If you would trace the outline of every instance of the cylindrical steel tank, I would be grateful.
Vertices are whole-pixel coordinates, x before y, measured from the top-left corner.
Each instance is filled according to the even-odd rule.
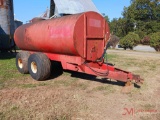
[[[14,15],[13,4],[13,0],[0,0],[0,27],[1,31],[0,36],[0,48],[8,48],[14,44],[13,39],[12,40],[14,32],[15,31],[14,22]]]
[[[14,37],[16,44],[19,48],[23,50],[34,51],[50,53],[62,54],[69,55],[80,56],[85,59],[94,61],[98,59],[102,56],[104,48],[105,47],[110,35],[109,29],[108,25],[103,17],[99,14],[95,12],[86,12],[84,13],[79,14],[64,16],[66,17],[56,18],[52,19],[43,21],[30,23],[20,26],[15,32]]]
[[[3,29],[6,34],[13,35],[14,33],[15,28],[14,27],[14,15],[13,4],[13,0],[0,0],[0,25],[2,29]]]

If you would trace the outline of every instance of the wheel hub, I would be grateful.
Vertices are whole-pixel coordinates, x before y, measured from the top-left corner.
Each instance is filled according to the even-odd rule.
[[[37,73],[37,66],[36,62],[32,62],[31,65],[31,69],[33,73]]]
[[[19,68],[23,69],[21,68],[23,68],[23,63],[21,58],[18,59],[18,64]]]

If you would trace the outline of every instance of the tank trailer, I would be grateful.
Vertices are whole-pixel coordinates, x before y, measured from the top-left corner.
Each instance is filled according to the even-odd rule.
[[[106,51],[106,46],[109,40],[110,34],[108,23],[106,21],[101,15],[95,12],[86,12],[78,14],[70,15],[58,18],[55,18],[47,20],[41,20],[30,23],[23,25],[16,29],[14,36],[15,43],[23,51],[17,54],[16,59],[16,65],[19,72],[24,74],[29,72],[32,78],[36,80],[43,80],[47,79],[50,75],[51,71],[51,61],[56,61],[61,63],[63,69],[85,73],[90,75],[99,76],[103,78],[113,79],[119,81],[126,83],[126,86],[130,86],[130,84],[133,80],[136,83],[142,83],[142,80],[139,75],[135,75],[130,72],[122,70],[118,68],[114,67],[114,65],[110,64],[104,62],[104,54]]]

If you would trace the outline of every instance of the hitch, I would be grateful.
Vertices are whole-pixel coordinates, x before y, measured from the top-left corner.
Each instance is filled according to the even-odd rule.
[[[137,84],[141,84],[143,83],[143,79],[142,78],[141,79],[139,75],[135,75],[130,72],[114,67],[112,64],[107,64],[109,63],[106,64],[102,62],[103,63],[91,62],[86,62],[82,65],[80,65],[78,70],[83,72],[89,74],[97,76],[100,76],[104,78],[113,79],[117,81],[120,81],[125,83],[125,85],[123,89],[124,89],[126,90],[122,90],[126,93],[130,92],[134,86],[134,83],[138,85],[139,86],[141,86]]]
[[[135,80],[135,83],[138,84],[143,84],[144,80],[142,78],[141,79],[139,75],[133,75],[135,74],[131,75],[134,77],[131,79]]]
[[[130,93],[134,87],[134,85],[131,81],[127,81],[129,82],[126,82],[124,87],[122,88],[121,92],[124,93]]]
[[[134,84],[138,85],[140,88],[141,83],[142,85],[144,81],[142,78],[141,79],[139,75],[136,75],[132,74],[132,79],[127,81],[125,84],[126,85],[122,88],[121,92],[124,93],[130,93],[134,87]]]

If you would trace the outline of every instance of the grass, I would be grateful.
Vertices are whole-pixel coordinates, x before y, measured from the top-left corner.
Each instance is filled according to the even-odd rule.
[[[0,89],[6,91],[4,90],[13,89],[17,89],[20,91],[24,91],[22,95],[17,90],[17,93],[18,97],[11,96],[5,100],[5,98],[1,101],[0,102],[0,119],[4,120],[11,119],[44,119],[65,120],[69,120],[76,114],[77,108],[78,106],[76,101],[71,99],[65,98],[71,95],[71,91],[70,93],[63,92],[59,94],[54,97],[54,86],[57,86],[56,89],[60,87],[61,86],[65,88],[69,87],[73,89],[77,89],[84,90],[87,88],[87,85],[83,83],[78,83],[78,79],[73,77],[70,77],[71,74],[67,72],[64,72],[60,79],[61,80],[57,79],[50,81],[39,82],[32,80],[28,80],[29,75],[23,75],[19,73],[16,67],[15,62],[15,55],[7,53],[0,53]],[[44,87],[48,89],[52,91],[51,93],[43,94],[42,95],[42,96],[41,100],[39,95],[37,99],[37,94],[40,94],[31,92],[43,89],[40,87]],[[27,94],[26,95],[23,96],[26,92],[30,92],[28,94],[32,94],[33,93],[33,95],[27,96]],[[43,99],[42,98],[46,98],[44,102],[42,101]],[[42,107],[43,105],[43,110],[38,107]],[[15,96],[15,93],[11,94]],[[52,94],[48,96],[47,97],[48,94]],[[16,101],[13,100],[16,99]],[[68,94],[67,96],[65,95]]]
[[[130,93],[132,94],[136,94],[140,92],[140,91],[144,91],[150,89],[150,87],[152,87],[150,83],[151,82],[152,82],[151,78],[154,79],[156,75],[157,77],[159,74],[160,70],[159,65],[160,67],[160,61],[156,58],[152,57],[148,58],[144,58],[140,56],[141,57],[129,56],[121,54],[114,53],[110,54],[111,53],[107,54],[108,56],[108,61],[115,64],[115,67],[120,68],[124,70],[132,72],[134,74],[140,75],[140,77],[144,79],[144,82],[141,88],[142,89],[136,89],[136,88]]]
[[[47,114],[45,116],[44,113],[38,112],[37,113],[35,112],[33,113],[30,108],[30,110],[28,109],[23,109],[17,106],[13,106],[9,108],[8,109],[8,110],[4,112],[0,112],[0,119],[3,120],[14,119],[12,120],[17,119],[24,119],[26,120],[35,119],[33,118],[38,119],[43,119],[47,118],[45,119],[58,120],[71,120],[72,114],[68,109],[68,111],[65,109],[64,109],[60,111],[55,109],[56,108],[52,109],[53,111],[53,113],[52,111],[48,117]]]
[[[93,89],[96,91],[101,91],[108,90],[110,88],[107,86],[99,86]]]
[[[49,82],[42,82],[38,83],[34,83],[30,84],[32,83],[26,84],[20,84],[16,86],[19,86],[21,88],[33,88],[45,86],[49,86],[50,85]]]
[[[46,119],[65,120],[69,120],[75,118],[77,114],[85,112],[94,110],[89,106],[85,104],[85,100],[91,99],[93,101],[92,96],[96,96],[98,100],[99,94],[104,95],[107,100],[106,94],[109,97],[114,97],[109,94],[114,93],[121,87],[108,84],[103,84],[90,80],[83,80],[80,78],[75,77],[71,77],[71,72],[62,72],[64,73],[53,80],[39,82],[35,81],[28,75],[23,75],[19,73],[16,67],[15,62],[15,55],[9,54],[0,53],[0,91],[2,94],[0,102],[0,119],[4,120],[7,119]],[[143,92],[147,93],[150,88],[155,88],[150,85],[152,76],[156,76],[159,74],[160,70],[159,71],[160,61],[157,59],[144,59],[136,58],[131,56],[127,56],[120,54],[112,53],[111,55],[110,52],[107,56],[108,63],[113,63],[117,67],[125,70],[130,71],[136,74],[140,74],[142,78],[145,78],[145,82],[141,89],[134,89],[132,93],[128,95],[124,95],[126,99],[132,99],[128,102],[139,104],[139,102],[135,103],[135,96],[138,95],[139,91],[143,91],[141,93],[142,97],[144,96]],[[148,103],[142,106],[138,105],[144,109],[148,109],[155,108],[154,104]],[[148,118],[141,117],[142,120]],[[88,93],[87,91],[92,91]],[[120,93],[118,91],[116,94]],[[115,95],[115,99],[117,99]]]
[[[115,89],[110,85],[100,85],[102,86],[98,86],[94,88],[93,87],[93,91],[100,92],[98,91],[102,91],[104,94],[105,95],[112,93],[116,92],[115,91]]]
[[[71,87],[75,89],[87,90],[86,89],[88,88],[88,84],[86,83],[79,83],[77,82],[71,85]]]
[[[20,86],[23,88],[34,88],[38,86],[37,84],[24,84]]]
[[[5,85],[4,83],[7,81],[13,79],[11,78],[15,78],[15,79],[21,76],[20,74],[14,74],[18,72],[17,71],[15,65],[15,56],[11,54],[7,53],[0,53],[0,89],[2,89]]]
[[[141,116],[140,119],[143,120],[151,120],[152,118],[148,116]]]
[[[66,86],[67,87],[74,83],[76,81],[72,80],[68,79],[69,80],[66,79],[67,77],[66,78],[62,80],[58,80],[54,81],[54,85],[57,86]]]
[[[108,62],[111,63],[115,64],[116,67],[126,70],[130,71],[136,74],[145,75],[154,73],[153,74],[153,75],[158,73],[158,72],[157,68],[158,69],[160,65],[160,61],[156,59],[151,59],[147,60],[147,59],[136,58],[133,56],[134,57],[130,56],[123,55],[113,54],[107,54],[108,58]]]
[[[152,110],[156,108],[156,106],[151,104],[145,104],[141,106],[144,110]]]
[[[6,87],[13,86],[11,85],[15,83],[13,82],[14,83],[10,82],[13,80],[16,81],[17,79],[24,78],[29,75],[20,74],[17,69],[16,67],[15,60],[15,54],[7,53],[0,53],[0,89],[2,89]]]
[[[109,61],[107,62],[112,61],[116,59],[120,59],[118,58],[120,57],[114,54],[107,54],[106,52],[105,57],[105,61]]]
[[[69,87],[73,89],[77,89],[86,90],[88,86],[88,84],[86,83],[80,83],[78,80],[78,78],[71,78],[69,73],[68,75],[67,73],[67,77],[66,75],[65,73],[65,78],[63,79],[53,81],[55,82],[51,85],[59,87],[60,86],[65,87]]]
[[[143,76],[141,77],[146,76],[152,74],[157,74],[157,72],[152,72],[155,71],[156,71],[160,65],[160,62],[157,60],[142,60],[140,61],[139,59],[132,57],[127,57],[122,55],[114,54],[108,54],[104,57],[107,58],[108,62],[111,63],[115,64],[116,67],[126,70],[130,71],[136,74],[140,74]],[[0,89],[2,89],[6,87],[12,86],[14,85],[13,81],[15,81],[18,79],[24,79],[30,75],[24,75],[19,73],[17,70],[15,63],[15,55],[7,53],[0,53],[0,75]],[[25,88],[34,88],[38,86],[46,86],[51,84],[55,86],[67,86],[65,87],[71,86],[75,88],[77,88],[76,87],[84,90],[88,88],[87,84],[77,82],[78,78],[73,77],[69,77],[71,76],[71,73],[65,72],[63,72],[62,76],[65,76],[61,79],[63,80],[56,80],[53,82],[45,82],[37,84],[24,84],[20,85],[20,87]],[[107,88],[101,86],[101,87],[95,89],[99,89],[99,91]],[[158,64],[153,64],[156,63]],[[16,83],[15,86],[16,88]],[[145,86],[147,86],[146,84]]]

